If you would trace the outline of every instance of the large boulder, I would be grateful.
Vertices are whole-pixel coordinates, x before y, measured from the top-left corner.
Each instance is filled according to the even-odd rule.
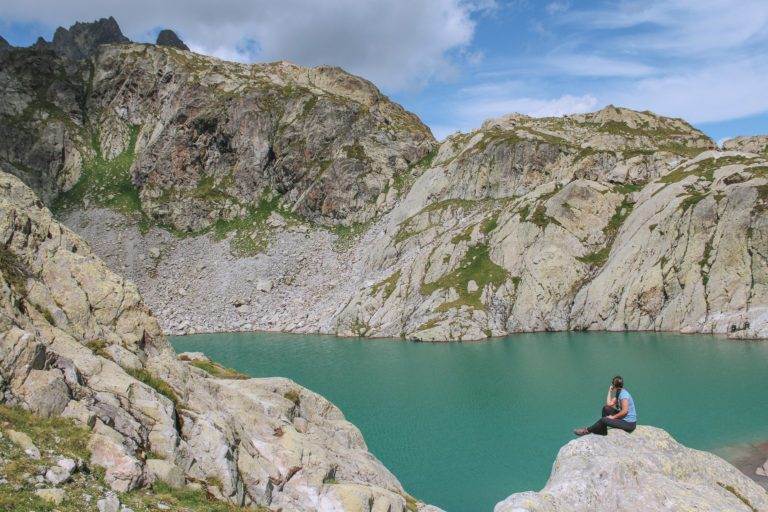
[[[570,442],[559,451],[549,480],[542,491],[515,493],[495,506],[494,512],[581,512],[608,510],[619,512],[689,510],[694,511],[722,510],[752,512],[768,510],[768,493],[736,468],[713,454],[688,448],[677,442],[665,430],[641,425],[634,433],[629,434],[619,430],[610,430],[608,436],[588,435]]]

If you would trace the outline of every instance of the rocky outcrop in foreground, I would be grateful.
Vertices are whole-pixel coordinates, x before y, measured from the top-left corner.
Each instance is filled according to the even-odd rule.
[[[514,494],[496,505],[493,512],[580,512],[613,510],[618,512],[687,510],[694,511],[732,511],[757,512],[768,511],[768,493],[734,467],[713,454],[684,447],[663,430],[652,427],[641,426],[632,434],[610,429],[608,437],[588,435],[570,442],[559,451],[550,479],[541,491]]]
[[[234,504],[288,510],[359,511],[385,510],[401,512],[425,508],[405,493],[397,479],[368,451],[359,431],[330,402],[284,378],[246,379],[204,360],[179,361],[154,318],[143,303],[136,287],[110,271],[91,251],[87,243],[53,219],[38,197],[15,177],[0,172],[0,402],[25,408],[42,417],[64,416],[91,430],[88,446],[90,465],[105,469],[104,481],[116,491],[126,492],[159,479],[175,486],[192,483],[217,498]]]

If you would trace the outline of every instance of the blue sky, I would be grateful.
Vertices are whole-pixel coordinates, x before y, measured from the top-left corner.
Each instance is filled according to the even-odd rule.
[[[590,111],[612,104],[684,118],[717,140],[741,134],[768,133],[768,98],[765,75],[768,63],[768,0],[630,0],[612,1],[540,0],[379,0],[371,3],[358,0],[218,0],[188,0],[184,2],[55,0],[29,0],[25,2],[0,1],[0,33],[14,45],[30,45],[39,34],[49,40],[56,26],[114,14],[127,36],[138,41],[150,41],[161,27],[174,28],[195,51],[235,60],[254,62],[284,59],[306,65],[334,64],[372,80],[388,95],[419,115],[440,139],[455,130],[470,131],[485,119],[513,112],[535,115],[554,115]]]

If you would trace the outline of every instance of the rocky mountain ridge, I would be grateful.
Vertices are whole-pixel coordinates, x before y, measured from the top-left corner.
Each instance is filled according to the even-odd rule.
[[[15,49],[0,56],[3,109],[0,125],[0,165],[32,186],[65,222],[84,237],[112,268],[136,282],[167,333],[264,329],[433,340],[473,340],[515,332],[575,329],[650,330],[713,333],[746,338],[766,338],[765,193],[768,163],[764,137],[738,138],[720,147],[685,121],[611,106],[594,113],[537,119],[515,114],[492,120],[469,134],[456,134],[437,144],[419,119],[386,99],[371,83],[332,67],[304,68],[286,63],[245,65],[225,62],[171,47],[120,43],[95,46],[90,57],[77,60],[44,49]]]

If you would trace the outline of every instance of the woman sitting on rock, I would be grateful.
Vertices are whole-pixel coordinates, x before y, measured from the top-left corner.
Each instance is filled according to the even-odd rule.
[[[631,395],[624,387],[624,383],[621,376],[616,376],[612,379],[612,383],[609,388],[606,400],[606,404],[602,410],[602,417],[593,425],[587,428],[582,428],[574,430],[574,434],[581,436],[591,433],[593,434],[606,435],[608,427],[621,429],[627,432],[635,431],[637,419],[636,411],[633,399]]]

